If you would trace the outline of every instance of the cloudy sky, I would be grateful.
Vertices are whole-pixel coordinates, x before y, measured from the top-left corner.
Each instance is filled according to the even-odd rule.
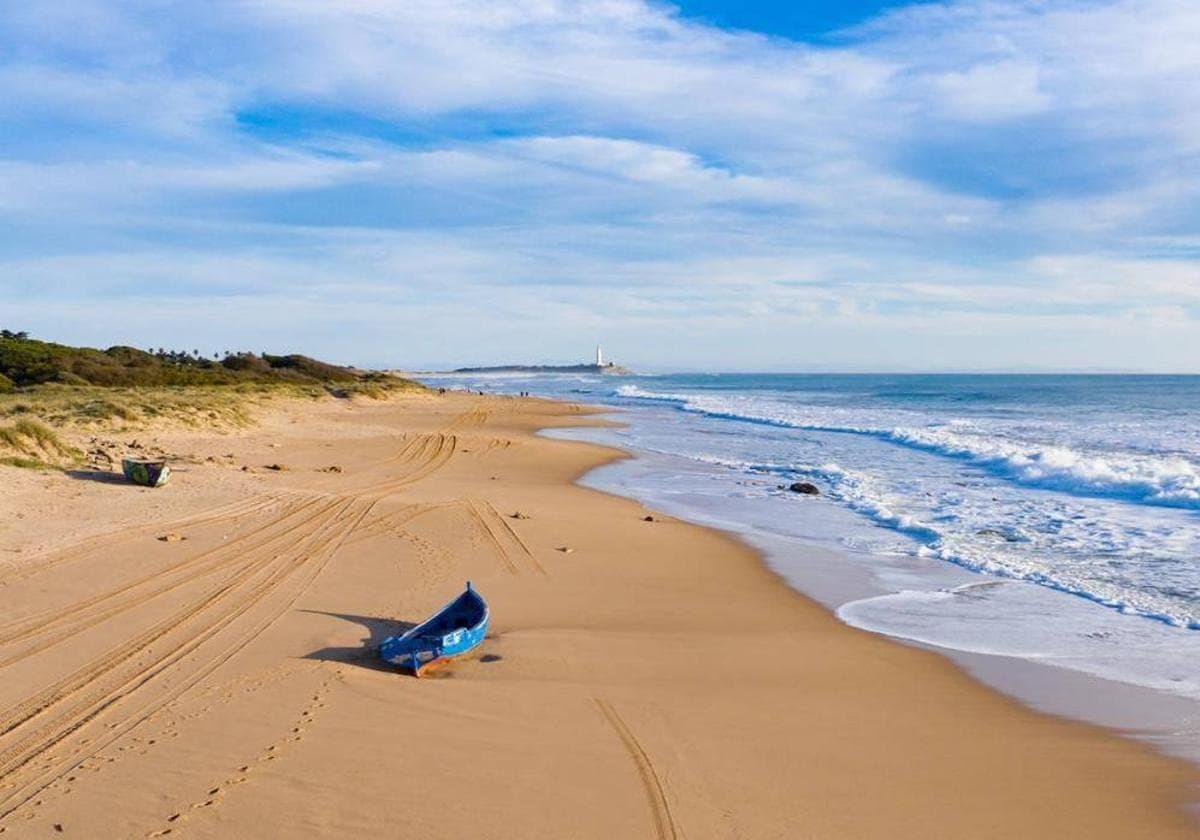
[[[862,370],[1085,369],[1200,371],[1200,6],[1194,0],[975,2],[899,5],[867,0],[649,2],[542,0],[61,0],[6,4],[0,15],[0,322],[68,343],[295,350],[351,363],[419,367],[503,361],[573,361],[601,340],[616,359],[647,369]]]

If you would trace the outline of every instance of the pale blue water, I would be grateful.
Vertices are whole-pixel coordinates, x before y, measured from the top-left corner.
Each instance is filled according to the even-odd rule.
[[[615,434],[616,443],[649,456],[643,467],[623,473],[621,490],[731,529],[835,548],[850,557],[872,585],[833,604],[842,620],[865,628],[950,649],[1017,656],[1192,698],[1200,698],[1200,377],[965,375],[723,375],[555,376],[492,375],[427,377],[429,383],[510,393],[519,391],[619,407],[629,427]],[[823,491],[817,499],[800,497],[779,488],[795,480],[812,481]],[[793,566],[788,576],[804,590],[803,570]]]

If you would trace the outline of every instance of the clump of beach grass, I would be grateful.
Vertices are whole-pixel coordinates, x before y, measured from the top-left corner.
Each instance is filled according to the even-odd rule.
[[[11,454],[3,456],[4,462],[12,466],[27,468],[36,468],[74,462],[79,459],[80,454],[78,450],[64,442],[56,432],[42,423],[30,418],[22,417],[10,425],[0,427],[0,450],[6,450]]]
[[[60,449],[62,445],[58,437],[53,431],[37,421],[24,418],[7,427],[0,428],[0,442],[12,448],[23,448],[31,443],[49,449]]]
[[[50,464],[37,459],[19,456],[8,456],[4,457],[0,457],[0,464],[23,469],[44,470],[57,469],[56,465]]]
[[[396,393],[425,391],[426,387],[410,380],[384,373],[373,373],[362,374],[356,381],[328,386],[326,390],[331,395],[340,399],[350,399],[361,397],[373,400],[383,400]]]

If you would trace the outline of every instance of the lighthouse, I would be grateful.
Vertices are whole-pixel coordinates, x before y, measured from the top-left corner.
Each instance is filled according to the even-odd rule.
[[[596,367],[603,367],[604,365],[602,349],[601,345],[597,344],[596,350],[595,363]]]

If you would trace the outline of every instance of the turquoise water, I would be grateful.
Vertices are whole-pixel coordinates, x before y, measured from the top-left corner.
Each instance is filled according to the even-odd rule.
[[[519,391],[619,407],[628,426],[615,437],[621,445],[657,459],[625,491],[722,526],[837,547],[874,579],[874,594],[835,605],[844,621],[870,629],[949,648],[1023,657],[1200,699],[1200,498],[1200,376],[868,375],[685,375],[659,376],[485,376],[437,378],[437,384],[502,392]],[[779,487],[796,480],[812,481],[823,491],[817,500],[800,498]]]

